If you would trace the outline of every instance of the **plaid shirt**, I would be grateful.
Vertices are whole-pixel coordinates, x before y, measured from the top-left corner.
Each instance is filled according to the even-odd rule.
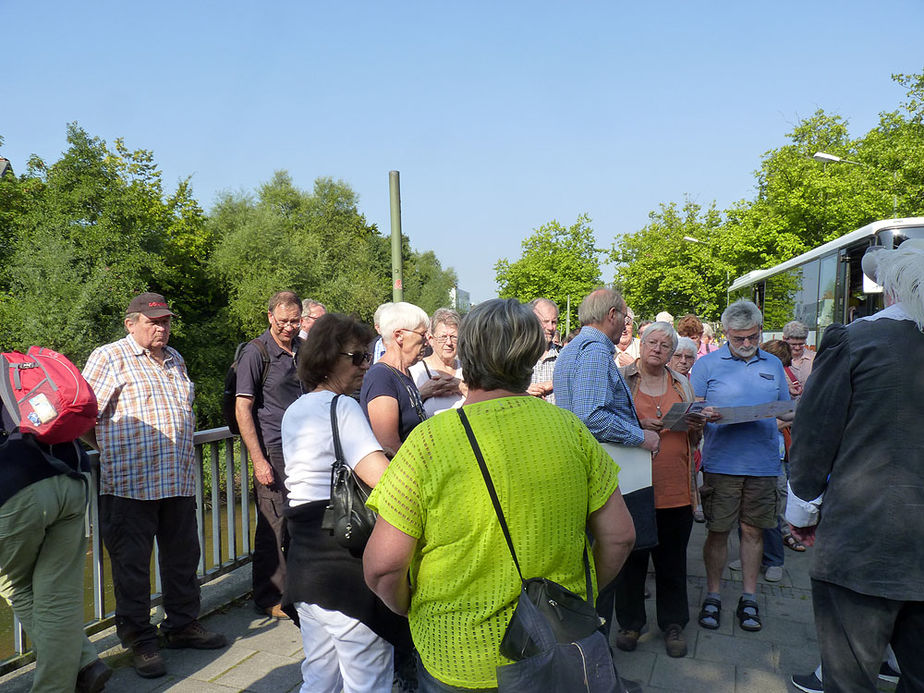
[[[540,358],[534,367],[531,379],[531,384],[542,383],[552,381],[554,371],[561,347],[553,343],[549,343],[547,350]],[[554,391],[543,397],[548,403],[555,404],[555,396]]]
[[[166,346],[164,365],[160,364],[129,335],[119,341],[97,348],[89,357],[82,373],[97,395],[99,407],[96,432],[100,450],[100,493],[142,500],[153,500],[176,496],[191,496],[195,494],[194,416],[192,408],[194,387],[187,374],[184,360],[175,349]]]
[[[638,423],[630,393],[614,360],[615,346],[603,333],[591,326],[584,326],[580,334],[562,349],[554,370],[553,382],[557,406],[570,410],[588,427],[598,441],[635,447],[644,442],[644,434]]]

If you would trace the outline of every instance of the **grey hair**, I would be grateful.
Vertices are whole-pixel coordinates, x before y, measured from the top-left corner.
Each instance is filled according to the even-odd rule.
[[[624,300],[618,291],[605,287],[601,287],[594,290],[583,299],[578,309],[579,322],[583,325],[602,323],[611,309],[615,308],[621,312],[626,312],[627,308]]]
[[[405,302],[397,302],[386,306],[383,310],[380,319],[380,326],[383,343],[387,345],[394,342],[394,332],[398,330],[408,330],[412,331],[422,326],[429,330],[429,317],[421,308],[413,304]]]
[[[753,326],[762,326],[763,322],[763,317],[761,311],[752,301],[745,299],[741,299],[732,303],[726,308],[721,317],[723,328],[726,332],[730,329],[735,330],[742,330],[747,329]]]
[[[124,320],[132,324],[133,325],[137,323],[141,313],[139,312],[126,313]],[[126,332],[128,331],[126,326]]]
[[[378,307],[374,313],[373,322],[375,326],[380,326],[380,322],[382,313],[385,309],[393,304],[393,302],[387,302],[378,306]]]
[[[663,321],[656,321],[647,326],[641,337],[642,342],[651,333],[659,332],[665,334],[670,338],[672,344],[672,348],[671,352],[668,356],[668,360],[677,349],[679,336],[671,323]]]
[[[455,310],[443,307],[436,310],[430,318],[430,331],[434,331],[439,324],[443,324],[458,328],[461,322],[461,317]]]
[[[919,330],[924,331],[924,250],[916,242],[906,241],[893,251],[881,251],[878,255],[879,260],[876,276],[885,293],[893,297],[896,302],[900,302],[905,311],[915,322]]]
[[[518,392],[525,391],[529,385],[533,368],[547,346],[545,335],[532,310],[515,299],[492,299],[479,304],[463,318],[461,323],[458,354],[462,367],[464,380],[470,388],[485,390],[502,389]]]
[[[319,307],[326,312],[327,312],[326,306],[324,304],[309,298],[307,298],[302,301],[302,317],[309,317],[312,308]]]
[[[531,310],[535,310],[536,307],[540,305],[549,305],[554,308],[557,315],[560,312],[558,306],[555,302],[550,299],[544,297],[536,298],[529,302],[528,306]]]
[[[799,321],[794,320],[785,324],[782,331],[782,335],[784,339],[790,338],[799,339],[807,339],[809,331],[806,325]]]
[[[698,352],[698,349],[695,341],[688,337],[679,337],[676,347],[674,351],[674,355],[685,352],[691,352],[695,357]]]
[[[703,323],[703,335],[710,338],[714,338],[714,333],[713,329],[709,323]]]

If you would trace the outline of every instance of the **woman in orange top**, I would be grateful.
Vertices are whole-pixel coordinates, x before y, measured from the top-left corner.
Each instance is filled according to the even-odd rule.
[[[616,581],[616,615],[620,628],[616,643],[621,650],[633,651],[646,621],[645,604],[645,585],[649,556],[653,559],[656,576],[656,603],[658,624],[664,634],[666,650],[671,657],[683,657],[688,653],[683,630],[689,619],[686,578],[686,550],[692,526],[696,492],[693,480],[692,451],[702,434],[704,419],[701,415],[687,415],[687,431],[664,430],[661,420],[676,402],[694,402],[694,394],[687,378],[666,367],[678,343],[677,333],[668,322],[655,322],[646,329],[640,341],[640,358],[620,370],[631,392],[642,428],[659,432],[661,439],[660,448],[651,465],[659,543],[654,549],[633,551]]]

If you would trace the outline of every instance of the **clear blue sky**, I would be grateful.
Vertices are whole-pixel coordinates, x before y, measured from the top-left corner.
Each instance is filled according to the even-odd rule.
[[[793,123],[821,108],[848,118],[853,136],[875,126],[880,111],[896,110],[903,95],[889,74],[924,70],[923,1],[637,2],[235,2],[16,2],[0,0],[0,133],[6,140],[1,151],[21,173],[30,153],[55,161],[65,147],[65,125],[71,121],[109,142],[123,136],[128,147],[152,149],[168,190],[189,175],[200,204],[209,210],[220,190],[251,191],[278,169],[287,169],[298,186],[309,189],[318,175],[343,179],[359,193],[361,211],[385,233],[389,231],[388,170],[401,171],[404,232],[418,250],[433,249],[477,302],[495,295],[493,264],[500,258],[517,259],[523,238],[552,218],[570,225],[581,212],[590,214],[601,247],[609,247],[615,236],[640,229],[660,203],[690,198],[722,207],[751,195],[761,154],[782,144]]]

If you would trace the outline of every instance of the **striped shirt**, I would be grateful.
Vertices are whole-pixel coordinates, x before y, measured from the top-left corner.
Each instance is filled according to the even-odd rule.
[[[193,441],[195,424],[193,411],[194,387],[187,374],[184,359],[175,349],[165,347],[164,364],[157,363],[150,351],[138,345],[131,336],[93,350],[82,373],[96,393],[99,407],[96,434],[100,449],[100,493],[142,500],[153,500],[176,496],[191,496],[195,494],[195,459]]]
[[[562,349],[554,370],[553,381],[557,405],[574,413],[590,430],[598,441],[619,444],[632,447],[639,446],[644,442],[644,434],[638,423],[630,393],[614,360],[615,347],[605,334],[591,326],[584,326],[580,334]]]

